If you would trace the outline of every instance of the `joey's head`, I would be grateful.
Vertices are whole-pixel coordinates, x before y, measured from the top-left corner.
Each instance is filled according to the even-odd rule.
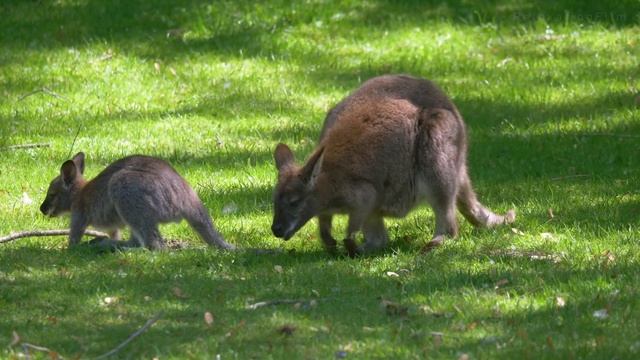
[[[45,215],[52,217],[58,216],[70,211],[73,198],[84,182],[83,175],[85,154],[81,152],[74,156],[72,160],[68,160],[61,165],[60,174],[52,180],[49,186],[46,197],[40,207],[40,211]]]
[[[308,220],[317,215],[318,207],[315,191],[316,179],[321,167],[323,148],[315,151],[305,165],[299,166],[295,164],[294,156],[289,147],[279,143],[274,152],[275,163],[278,170],[278,181],[273,194],[274,214],[272,229],[273,235],[288,241]]]

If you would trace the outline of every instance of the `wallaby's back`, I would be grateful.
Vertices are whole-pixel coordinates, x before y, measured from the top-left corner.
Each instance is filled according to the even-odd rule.
[[[346,109],[350,109],[352,105],[368,101],[373,98],[399,99],[408,101],[418,108],[439,108],[448,110],[460,117],[457,109],[445,93],[432,82],[428,80],[405,75],[384,75],[367,80],[363,85],[340,102],[328,112],[324,122],[320,137],[322,140],[326,135],[327,131],[332,127],[340,115]]]

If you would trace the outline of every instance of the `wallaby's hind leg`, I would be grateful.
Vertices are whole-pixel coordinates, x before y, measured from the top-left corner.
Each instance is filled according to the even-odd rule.
[[[226,242],[221,234],[217,230],[214,225],[208,212],[202,203],[194,204],[195,209],[189,211],[185,216],[186,220],[207,244],[227,250],[235,250],[235,246]]]
[[[358,248],[358,252],[363,253],[370,253],[381,249],[385,247],[388,241],[389,237],[382,217],[377,215],[371,215],[365,222],[362,229],[365,240],[365,243]]]
[[[427,252],[440,245],[444,242],[446,236],[452,238],[457,235],[458,227],[455,210],[456,208],[455,204],[458,184],[456,183],[455,169],[454,165],[444,159],[439,159],[439,161],[434,161],[433,164],[441,164],[440,168],[430,168],[425,170],[429,191],[427,198],[435,214],[435,230],[432,239],[423,247],[422,252]]]
[[[113,251],[131,248],[137,248],[142,246],[137,239],[132,236],[130,240],[126,241],[118,240],[111,237],[96,237],[89,241],[89,246],[90,245],[103,251]]]
[[[457,199],[457,206],[459,210],[466,219],[476,227],[484,227],[489,228],[504,224],[514,223],[516,215],[513,209],[509,210],[505,215],[499,215],[494,213],[479,202],[473,189],[469,178],[465,168],[461,170],[459,180],[459,189]]]
[[[138,243],[142,243],[147,248],[150,250],[159,250],[165,248],[164,242],[159,231],[157,224],[153,224],[147,223],[139,226],[131,224],[130,225],[132,235]],[[130,241],[133,242],[134,238]]]
[[[332,227],[332,221],[333,215],[318,215],[318,223],[319,227],[320,237],[326,250],[331,254],[335,254],[337,250],[337,241],[333,238],[331,233]]]
[[[446,237],[454,238],[457,234],[458,226],[455,214],[455,202],[454,197],[452,194],[451,196],[443,197],[432,202],[432,207],[434,211],[436,224],[433,238],[423,247],[422,252],[428,252],[432,250],[436,247],[442,245]]]

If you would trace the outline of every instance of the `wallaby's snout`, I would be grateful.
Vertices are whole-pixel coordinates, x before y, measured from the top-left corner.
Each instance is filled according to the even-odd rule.
[[[51,206],[49,204],[49,199],[44,199],[44,200],[40,206],[40,212],[44,215],[49,215],[51,210]]]
[[[42,203],[40,207],[40,211],[45,215],[48,215],[49,211],[49,206],[48,201],[46,198],[43,203]]]
[[[281,214],[281,209],[276,209],[271,229],[273,234],[278,238],[285,240],[289,240],[293,235],[297,229],[295,225],[295,219],[288,219],[286,214]]]
[[[279,238],[284,238],[284,228],[282,225],[282,224],[274,222],[271,227],[273,235]]]

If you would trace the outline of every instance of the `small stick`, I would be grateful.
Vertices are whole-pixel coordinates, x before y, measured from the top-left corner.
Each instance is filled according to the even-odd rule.
[[[23,342],[21,345],[26,348],[28,348],[39,351],[47,352],[51,352],[53,351],[45,347]]]
[[[23,144],[11,145],[4,147],[0,148],[0,150],[9,150],[20,149],[39,148],[50,147],[51,143],[33,143],[31,144]]]
[[[0,243],[8,242],[22,238],[28,237],[45,236],[58,236],[69,235],[70,231],[69,229],[63,229],[59,230],[37,230],[14,233],[8,235],[0,238]],[[108,235],[104,233],[98,231],[90,230],[85,230],[84,235],[89,236],[104,237],[108,237]]]
[[[292,304],[303,303],[311,302],[313,300],[295,299],[277,299],[275,300],[263,301],[252,304],[246,306],[246,308],[251,310],[255,310],[261,307],[264,307],[274,305]]]
[[[44,87],[41,88],[37,89],[22,96],[17,100],[19,102],[31,96],[41,92],[60,99],[65,99],[65,98],[54,92]]]
[[[625,138],[640,138],[640,135],[625,134],[609,133],[591,133],[589,134],[579,134],[576,136],[607,136]]]
[[[72,142],[71,146],[67,155],[67,158],[70,158],[72,152],[76,142],[78,136],[81,130],[82,126],[80,125],[79,125],[76,133]]]
[[[112,355],[118,352],[135,338],[143,333],[152,325],[162,316],[162,311],[153,317],[145,323],[145,325],[129,336],[125,341],[121,343],[116,347],[108,352],[101,355],[95,358],[95,360],[103,359]]]
[[[29,349],[48,353],[51,358],[55,358],[62,359],[64,358],[56,352],[51,350],[51,349],[44,347],[24,342],[20,344],[22,345],[25,356],[26,359],[30,359],[29,353]]]
[[[579,178],[590,177],[590,175],[586,174],[578,174],[574,175],[572,175],[557,177],[549,179],[552,181],[564,180],[566,179]]]

